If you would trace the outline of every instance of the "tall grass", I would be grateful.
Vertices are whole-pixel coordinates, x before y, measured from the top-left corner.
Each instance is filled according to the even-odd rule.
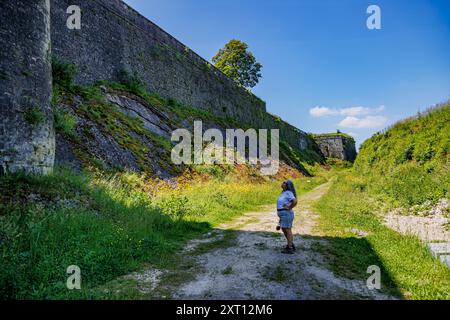
[[[65,170],[59,170],[47,177],[34,177],[20,174],[0,177],[0,270],[0,299],[53,299],[96,298],[91,289],[139,268],[142,263],[149,263],[161,268],[170,260],[170,256],[181,248],[186,241],[210,230],[216,225],[245,211],[254,209],[259,205],[273,202],[279,192],[280,181],[259,183],[249,180],[232,178],[210,179],[191,184],[182,184],[177,188],[171,188],[159,182],[151,181],[134,173],[122,173],[113,175],[97,174],[77,175]],[[71,264],[81,267],[83,291],[69,291],[66,287],[67,269]],[[322,179],[311,179],[310,183],[298,180],[299,192],[305,191],[320,183]]]
[[[316,208],[320,215],[318,227],[323,235],[330,238],[330,245],[325,248],[330,263],[336,273],[342,276],[364,280],[368,278],[367,269],[369,265],[378,265],[382,271],[382,289],[387,292],[393,294],[400,292],[400,296],[411,299],[450,299],[450,269],[433,257],[416,237],[401,235],[385,226],[376,214],[381,209],[379,201],[374,201],[366,191],[361,186],[364,181],[350,172],[340,174],[328,193],[317,203]],[[369,234],[364,241],[359,241],[353,229],[361,230]]]
[[[447,103],[422,115],[402,121],[388,129],[375,135],[363,143],[353,169],[339,175],[328,194],[319,201],[316,208],[320,214],[319,227],[322,233],[330,239],[330,246],[326,249],[333,268],[339,274],[360,279],[367,279],[366,271],[368,266],[374,264],[379,265],[383,272],[383,286],[387,292],[396,294],[399,290],[402,296],[413,299],[450,299],[450,270],[436,258],[435,260],[416,236],[404,236],[390,229],[382,223],[382,212],[394,207],[408,207],[428,201],[435,202],[439,199],[449,197],[450,180],[449,167],[450,153],[450,105]],[[368,232],[367,241],[359,241],[353,230]]]
[[[372,194],[381,197],[393,206],[410,206],[422,203],[427,200],[435,202],[441,198],[449,197],[450,181],[450,105],[447,103],[422,115],[402,121],[385,131],[377,134],[363,143],[355,165],[355,172],[365,178],[365,185]]]

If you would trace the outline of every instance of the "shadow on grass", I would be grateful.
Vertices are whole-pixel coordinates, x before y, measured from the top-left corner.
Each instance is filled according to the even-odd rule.
[[[143,197],[118,184],[106,186],[93,185],[88,178],[65,171],[61,171],[46,177],[36,177],[21,175],[0,176],[0,254],[2,258],[0,262],[0,299],[89,299],[104,298],[94,294],[92,289],[139,269],[145,263],[159,269],[167,269],[176,274],[180,268],[187,268],[195,272],[195,264],[186,263],[176,257],[188,240],[200,237],[213,228],[207,223],[171,219]],[[400,293],[382,262],[365,238],[340,238],[303,236],[299,242],[307,240],[312,243],[310,250],[320,253],[332,271],[343,278],[365,280],[370,276],[366,273],[368,266],[375,265],[380,266],[382,286],[390,294],[401,297]],[[65,285],[68,277],[67,268],[72,265],[80,266],[83,291],[69,291]],[[231,237],[195,250],[192,255],[200,255],[222,248],[237,246]],[[245,236],[257,239],[261,237],[280,237],[278,233],[261,232],[233,231],[237,237]],[[268,260],[275,262],[283,258],[275,247]],[[177,279],[179,285],[185,279]]]
[[[370,242],[366,238],[352,237],[343,238],[339,237],[319,237],[305,236],[304,239],[313,240],[312,249],[323,256],[328,267],[337,276],[348,279],[355,280],[361,280],[365,282],[373,274],[373,270],[369,272],[368,268],[372,266],[376,266],[380,268],[381,291],[385,293],[396,297],[402,299],[404,298],[400,290],[397,286],[395,280],[391,275],[378,255],[373,248]]]
[[[45,177],[30,176],[23,174],[0,176],[0,270],[0,299],[96,299],[90,293],[89,289],[136,270],[144,263],[150,263],[163,268],[173,263],[172,255],[180,250],[187,240],[195,238],[212,229],[209,223],[188,221],[174,219],[164,214],[144,196],[115,184],[107,186],[93,185],[87,177],[73,174],[68,171],[61,170]],[[66,284],[68,277],[67,268],[72,265],[79,266],[81,270],[82,286],[84,290],[68,290]]]

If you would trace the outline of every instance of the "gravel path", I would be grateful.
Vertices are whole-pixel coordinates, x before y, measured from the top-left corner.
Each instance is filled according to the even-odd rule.
[[[285,245],[285,239],[281,233],[275,231],[277,219],[276,213],[273,209],[268,207],[259,212],[247,213],[230,223],[221,225],[210,238],[193,241],[185,248],[185,255],[201,244],[219,239],[230,229],[236,237],[232,246],[215,248],[194,257],[196,264],[194,280],[184,284],[172,293],[172,299],[192,299],[197,300],[212,299],[216,300],[229,299],[281,299],[285,300],[302,299],[390,299],[394,297],[387,296],[375,290],[369,290],[364,281],[341,278],[334,275],[326,266],[320,253],[312,249],[316,243],[326,244],[326,240],[315,234],[314,229],[316,215],[313,211],[312,205],[325,194],[330,184],[324,184],[300,197],[293,229],[297,251],[294,255],[284,255],[279,252]]]

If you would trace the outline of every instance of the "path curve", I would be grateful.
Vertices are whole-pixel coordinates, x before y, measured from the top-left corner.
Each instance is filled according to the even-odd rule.
[[[393,299],[375,290],[369,290],[364,281],[341,278],[334,275],[327,267],[321,254],[313,249],[316,243],[326,244],[328,242],[315,233],[314,228],[317,216],[313,210],[313,204],[321,198],[328,190],[330,183],[326,183],[299,197],[298,206],[295,210],[296,216],[293,229],[297,252],[293,255],[284,255],[280,251],[285,244],[285,240],[281,233],[275,231],[277,219],[276,212],[271,207],[265,207],[263,211],[247,213],[229,223],[219,226],[211,238],[193,241],[189,243],[185,250],[187,254],[199,244],[220,239],[226,232],[235,234],[234,245],[209,251],[194,257],[197,265],[195,279],[182,285],[174,291],[172,298],[201,300],[208,299],[218,300],[229,299],[281,299],[285,300],[306,299]]]

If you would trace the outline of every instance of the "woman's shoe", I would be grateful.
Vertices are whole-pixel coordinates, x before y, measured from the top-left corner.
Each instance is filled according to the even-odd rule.
[[[292,247],[286,246],[281,252],[281,253],[286,254],[292,254],[294,253],[294,249]]]

